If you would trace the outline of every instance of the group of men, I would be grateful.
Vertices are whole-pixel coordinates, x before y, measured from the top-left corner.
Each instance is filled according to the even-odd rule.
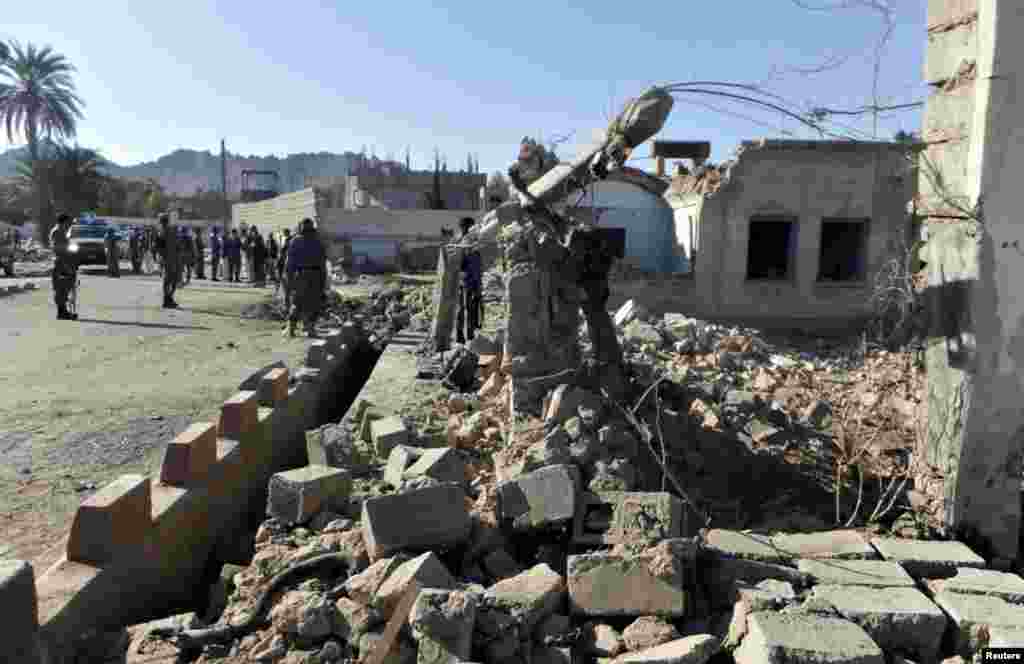
[[[227,281],[240,282],[242,257],[246,255],[250,280],[263,283],[268,275],[283,284],[289,322],[283,333],[294,338],[300,319],[308,336],[316,336],[315,324],[320,312],[327,283],[327,255],[312,218],[301,221],[299,235],[293,238],[290,229],[285,229],[281,247],[273,236],[266,243],[254,227],[242,231],[247,237],[244,244],[237,228],[223,240],[217,227],[211,233],[211,278],[219,282],[221,259],[226,261]],[[187,233],[172,226],[168,214],[159,215],[159,230],[133,234],[129,239],[129,249],[133,270],[137,274],[141,273],[143,259],[152,251],[154,259],[160,263],[163,275],[163,308],[179,308],[174,296],[179,287],[190,280],[193,268],[197,278],[204,278],[204,246],[199,232]],[[67,305],[77,286],[77,262],[70,248],[69,232],[73,221],[70,215],[61,214],[49,236],[55,259],[52,280],[58,320],[76,320],[78,315]],[[119,276],[116,236],[107,234],[108,274]]]

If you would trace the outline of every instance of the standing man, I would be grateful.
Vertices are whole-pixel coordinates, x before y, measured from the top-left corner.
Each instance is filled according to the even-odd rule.
[[[190,284],[194,265],[195,254],[194,249],[195,248],[194,241],[189,232],[188,227],[181,227],[179,237],[182,262],[182,276],[181,285]]]
[[[57,224],[50,232],[50,244],[54,253],[54,265],[52,273],[52,282],[54,293],[54,299],[57,309],[57,320],[77,320],[78,315],[68,311],[67,306],[68,295],[76,285],[77,277],[77,262],[74,255],[68,250],[70,242],[68,236],[72,220],[69,214],[62,214],[58,216]]]
[[[119,266],[119,250],[116,230],[113,226],[109,226],[106,232],[105,241],[106,257],[107,255],[108,276],[113,277],[120,277]]]
[[[460,267],[462,277],[456,325],[456,339],[458,343],[463,343],[474,338],[476,332],[480,327],[480,312],[482,304],[482,259],[478,250],[474,246],[465,250]],[[474,222],[473,217],[464,217],[459,221],[461,232],[460,241],[466,239],[468,233]]]
[[[215,226],[211,229],[210,238],[211,260],[211,273],[212,281],[219,281],[219,273],[221,257],[223,252],[223,246],[222,239],[219,234],[219,228]]]
[[[315,324],[322,305],[327,273],[326,268],[327,258],[325,248],[311,218],[304,218],[300,226],[301,234],[291,242],[289,247],[286,268],[289,283],[293,292],[293,301],[285,334],[294,338],[299,318],[303,320],[307,337],[316,338]]]
[[[266,246],[262,236],[254,225],[251,229],[251,239],[250,243],[252,255],[252,263],[254,271],[253,282],[257,285],[261,286],[265,285],[266,277],[265,272],[267,255]]]
[[[224,245],[225,245],[224,251],[228,266],[228,281],[237,283],[240,279],[241,263],[241,242],[239,238],[239,232],[237,228],[231,230],[231,236],[225,239]]]
[[[267,252],[268,256],[267,267],[271,281],[278,282],[278,273],[277,266],[279,254],[279,249],[275,233],[271,232],[268,236],[268,240],[267,244],[268,250]]]
[[[239,236],[241,249],[241,257],[243,264],[245,276],[245,280],[252,281],[252,256],[250,243],[251,241],[251,234],[248,225],[241,227]]]
[[[180,266],[179,243],[175,229],[169,223],[169,217],[166,213],[160,215],[159,220],[161,233],[156,242],[157,248],[161,255],[163,267],[163,308],[179,308],[173,296],[177,288],[180,273]]]
[[[202,237],[202,233],[199,227],[193,227],[193,231],[195,246],[195,264],[196,278],[205,280],[205,247]]]
[[[141,274],[142,268],[142,241],[139,228],[133,228],[130,233],[129,240],[129,251],[133,274],[137,275]]]

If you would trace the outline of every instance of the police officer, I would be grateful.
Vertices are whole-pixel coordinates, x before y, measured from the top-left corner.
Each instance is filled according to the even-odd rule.
[[[187,227],[182,227],[179,231],[179,237],[182,267],[180,285],[182,286],[190,283],[191,281],[195,255],[194,249],[195,247],[193,238],[191,236]]]
[[[193,227],[193,231],[195,247],[195,270],[196,278],[205,280],[205,248],[201,230],[197,227]]]
[[[138,228],[134,228],[130,231],[129,242],[129,251],[133,274],[137,275],[141,274],[142,268],[142,250],[143,252],[141,233]]]
[[[156,243],[161,255],[163,270],[163,308],[179,308],[173,296],[177,288],[180,272],[179,242],[174,228],[170,226],[168,214],[160,214],[159,221],[161,231]]]
[[[290,312],[291,300],[291,291],[288,284],[285,268],[289,249],[292,238],[291,228],[285,228],[283,232],[283,239],[277,265],[278,277],[279,283],[283,291],[286,316]]]
[[[239,282],[241,269],[241,241],[239,235],[238,228],[231,230],[230,236],[225,238],[224,243],[224,252],[228,267],[228,282]]]
[[[52,282],[54,293],[54,299],[57,309],[57,320],[77,320],[78,314],[67,311],[67,297],[76,284],[77,278],[77,260],[69,248],[70,243],[68,235],[72,220],[69,214],[61,214],[58,218],[58,223],[51,231],[49,237],[55,260],[52,275]]]
[[[326,267],[327,258],[325,248],[312,219],[306,217],[301,223],[299,236],[289,243],[286,267],[289,285],[292,290],[292,306],[289,315],[289,322],[285,332],[289,337],[294,337],[299,319],[303,320],[307,337],[316,338],[315,325],[323,300],[327,274]]]
[[[211,231],[210,238],[211,260],[211,273],[212,281],[219,281],[219,273],[221,257],[223,252],[223,246],[222,239],[219,233],[219,228],[214,226]]]
[[[463,343],[474,338],[476,332],[480,327],[480,314],[482,303],[482,259],[479,251],[474,248],[465,249],[460,267],[462,277],[456,325],[456,339],[458,343]],[[461,232],[460,240],[465,240],[470,229],[474,223],[474,219],[470,217],[464,217],[459,221]]]
[[[114,226],[110,226],[107,230],[105,238],[105,245],[107,257],[108,272],[108,276],[113,277],[120,277],[119,264],[119,250],[117,236]]]

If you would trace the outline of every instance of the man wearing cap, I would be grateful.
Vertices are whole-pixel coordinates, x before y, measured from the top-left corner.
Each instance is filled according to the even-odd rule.
[[[301,224],[299,236],[293,239],[289,245],[286,268],[289,286],[292,290],[292,306],[289,316],[289,323],[284,333],[294,338],[299,318],[303,320],[307,336],[312,338],[316,336],[315,325],[322,304],[327,274],[326,264],[327,260],[326,250],[311,218],[304,218]]]
[[[157,240],[157,246],[162,259],[163,269],[163,308],[179,308],[173,297],[180,277],[180,268],[179,241],[175,229],[169,225],[170,218],[166,213],[159,216],[160,234]]]

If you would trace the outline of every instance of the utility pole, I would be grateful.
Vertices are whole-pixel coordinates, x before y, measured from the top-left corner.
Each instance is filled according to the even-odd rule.
[[[227,181],[226,152],[225,139],[221,140],[221,158],[222,184],[224,211],[224,223],[223,225],[225,236],[229,230],[231,219],[231,210],[228,196]]]

